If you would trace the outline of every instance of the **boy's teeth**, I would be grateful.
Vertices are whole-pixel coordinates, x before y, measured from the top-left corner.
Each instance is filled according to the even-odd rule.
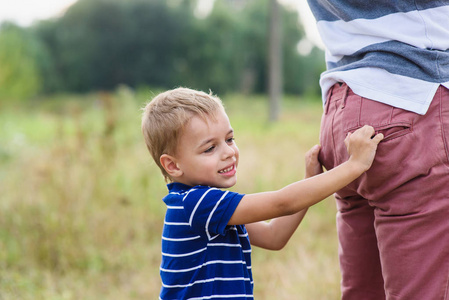
[[[233,166],[230,167],[226,169],[222,169],[224,170],[219,171],[219,173],[225,173],[231,171],[233,168]]]

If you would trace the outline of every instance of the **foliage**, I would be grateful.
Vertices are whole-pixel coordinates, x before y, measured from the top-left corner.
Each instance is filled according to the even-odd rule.
[[[216,1],[212,12],[206,17],[195,17],[196,0],[79,0],[61,17],[40,22],[28,28],[15,28],[16,42],[0,43],[1,58],[8,63],[1,74],[13,69],[17,73],[8,77],[2,86],[10,86],[9,90],[20,91],[25,97],[40,92],[51,93],[63,91],[82,92],[101,90],[113,90],[122,83],[132,87],[147,86],[166,88],[185,86],[203,90],[210,90],[222,94],[227,92],[262,93],[266,90],[267,56],[268,0]],[[305,92],[318,90],[318,77],[324,67],[322,54],[305,57],[300,55],[296,49],[297,43],[305,36],[299,24],[298,13],[283,9],[284,89],[287,94],[301,94]],[[2,29],[0,33],[6,39],[12,40],[10,30]],[[28,88],[24,88],[24,82],[28,82]]]
[[[173,74],[172,62],[174,59],[175,41],[180,39],[183,28],[189,27],[184,24],[182,13],[170,8],[161,1],[151,1],[137,0],[131,1],[81,0],[73,5],[61,19],[40,25],[37,31],[50,48],[52,56],[56,62],[58,75],[63,79],[62,90],[77,91],[100,90],[110,90],[121,84],[129,84],[135,86],[142,84],[150,84],[156,86],[164,86]]]
[[[35,37],[25,30],[11,23],[5,23],[0,28],[0,98],[26,98],[36,94],[41,90],[42,79],[38,63],[43,54],[43,49]]]

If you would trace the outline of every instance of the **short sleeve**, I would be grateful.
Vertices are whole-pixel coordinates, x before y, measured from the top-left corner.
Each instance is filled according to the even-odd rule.
[[[183,204],[185,213],[191,227],[197,232],[202,235],[206,234],[210,240],[212,235],[224,235],[226,231],[226,227],[236,208],[240,202],[244,195],[238,193],[207,187],[199,186],[190,190],[188,194],[184,197]]]

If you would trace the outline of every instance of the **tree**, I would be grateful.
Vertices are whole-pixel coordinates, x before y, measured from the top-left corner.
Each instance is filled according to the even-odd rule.
[[[176,7],[169,7],[165,0],[154,0],[150,1],[140,0],[129,1],[117,0],[79,0],[67,12],[64,16],[54,22],[39,24],[36,31],[49,47],[52,57],[55,61],[54,69],[61,81],[61,88],[69,91],[82,92],[98,89],[110,90],[121,84],[136,86],[145,84],[161,87],[171,86],[175,77],[175,70],[176,56],[179,51],[179,42],[190,27],[187,14]]]
[[[269,22],[269,0],[216,1],[212,11],[206,18],[195,17],[194,10],[197,0],[78,0],[61,18],[42,22],[31,29],[45,45],[48,53],[46,63],[39,68],[45,75],[44,87],[46,92],[61,90],[73,92],[84,92],[92,90],[110,90],[121,84],[137,87],[144,85],[160,88],[170,88],[184,86],[222,94],[228,92],[263,93],[268,92],[267,75],[269,70],[267,45]],[[271,44],[277,46],[277,57],[284,57],[276,63],[281,69],[274,78],[281,80],[276,89],[298,94],[308,90],[312,81],[318,86],[319,73],[308,57],[301,57],[295,47],[304,35],[298,21],[298,14],[278,6],[279,20],[273,23],[279,25],[278,40]]]
[[[24,29],[11,23],[4,23],[0,28],[0,98],[5,99],[15,98],[16,99],[28,98],[39,93],[41,89],[42,80],[39,68],[37,62],[39,56],[43,51],[36,39]]]

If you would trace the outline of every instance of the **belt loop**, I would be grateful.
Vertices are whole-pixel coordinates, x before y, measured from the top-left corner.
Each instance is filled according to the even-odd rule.
[[[335,86],[335,85],[331,87],[328,92],[326,99],[324,110],[324,114],[327,115],[328,113],[329,108],[330,104],[331,96],[332,96],[333,90]]]
[[[343,109],[345,107],[347,95],[348,95],[349,86],[346,83],[345,85],[345,89],[343,94],[342,101],[341,109]]]

